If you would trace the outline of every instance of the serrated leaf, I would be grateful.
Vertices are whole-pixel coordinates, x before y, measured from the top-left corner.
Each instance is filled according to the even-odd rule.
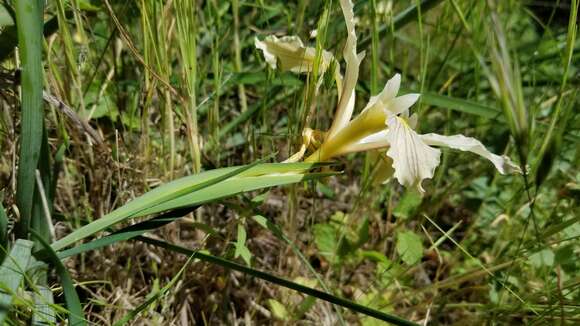
[[[413,265],[420,261],[423,255],[423,246],[421,237],[415,233],[411,231],[403,231],[398,233],[397,238],[397,242],[396,246],[397,252],[405,263],[409,265]]]

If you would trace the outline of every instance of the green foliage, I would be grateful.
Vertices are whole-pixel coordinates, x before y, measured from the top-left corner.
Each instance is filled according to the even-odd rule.
[[[408,265],[413,265],[419,262],[423,254],[423,246],[421,237],[415,233],[411,231],[402,231],[397,234],[397,243],[396,245],[397,251],[403,261]]]
[[[323,131],[329,126],[338,100],[334,76],[298,75],[268,68],[253,42],[269,34],[299,36],[304,43],[336,54],[328,71],[334,71],[343,60],[346,35],[338,1],[311,2],[177,1],[63,1],[0,1],[0,146],[5,154],[0,157],[0,243],[1,319],[8,324],[62,322],[68,316],[72,323],[99,323],[111,316],[121,323],[166,323],[176,318],[208,324],[236,324],[247,318],[256,323],[365,324],[511,324],[571,324],[579,318],[580,220],[578,210],[580,197],[578,88],[579,84],[578,1],[545,2],[541,8],[527,2],[491,0],[478,2],[459,0],[354,1],[359,50],[366,52],[356,89],[355,115],[395,72],[401,73],[405,93],[421,92],[420,102],[411,111],[418,114],[417,131],[478,137],[494,153],[515,158],[526,174],[502,177],[474,156],[442,153],[441,164],[423,196],[397,187],[396,182],[374,183],[372,171],[386,172],[392,161],[354,154],[341,159],[341,165],[267,164],[260,157],[282,161],[299,149],[303,124]],[[325,136],[316,134],[305,154],[312,153]],[[63,103],[43,105],[43,92]],[[89,138],[90,129],[102,139]]]
[[[241,257],[247,265],[251,265],[251,258],[252,256],[250,250],[247,248],[246,243],[247,236],[245,228],[242,224],[238,224],[237,232],[237,236],[235,244],[235,252],[234,257],[236,258]]]
[[[313,233],[315,242],[319,253],[332,264],[340,264],[350,259],[360,259],[359,250],[368,240],[369,235],[369,221],[365,218],[356,229],[354,225],[348,225],[348,216],[341,212],[337,212],[331,218],[329,223],[322,223],[313,225]]]

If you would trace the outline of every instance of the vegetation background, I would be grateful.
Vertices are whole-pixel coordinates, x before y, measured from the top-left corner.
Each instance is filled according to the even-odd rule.
[[[94,250],[65,255],[53,242],[54,255],[42,277],[22,268],[19,290],[0,297],[10,307],[0,314],[10,326],[38,322],[38,309],[45,309],[49,323],[76,316],[93,324],[244,324],[382,324],[368,314],[381,313],[402,317],[393,323],[477,325],[482,324],[548,324],[571,325],[580,323],[580,208],[578,78],[577,1],[355,0],[359,50],[366,50],[357,88],[357,111],[396,73],[402,73],[404,91],[423,94],[414,109],[419,115],[419,130],[477,137],[495,153],[506,153],[527,168],[524,175],[500,176],[488,162],[466,154],[443,155],[441,165],[423,197],[394,183],[375,184],[372,160],[364,154],[347,156],[330,169],[341,174],[268,184],[294,184],[243,193],[171,215],[171,224],[147,226],[133,241],[124,233]],[[257,162],[282,161],[300,148],[302,127],[328,128],[335,108],[336,94],[331,76],[324,80],[320,96],[312,103],[312,77],[269,69],[253,41],[266,35],[298,35],[306,43],[341,55],[347,32],[338,1],[145,0],[133,1],[48,0],[3,0],[0,6],[0,185],[1,189],[0,224],[3,265],[0,279],[5,278],[18,238],[31,238],[38,249],[99,218],[161,184],[202,171]],[[370,309],[357,312],[328,303],[342,297]],[[126,219],[94,231],[120,230],[144,219]],[[314,299],[292,283],[332,294],[331,298]],[[44,260],[28,246],[27,261]],[[226,259],[207,262],[196,252]],[[44,181],[50,201],[37,188]],[[275,276],[292,281],[282,285]]]

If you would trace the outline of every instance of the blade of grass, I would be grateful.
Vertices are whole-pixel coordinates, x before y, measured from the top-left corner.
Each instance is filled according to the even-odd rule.
[[[21,100],[22,106],[19,163],[17,175],[17,185],[16,200],[20,213],[20,218],[17,230],[17,237],[26,238],[30,224],[35,188],[35,171],[38,164],[43,134],[43,100],[42,96],[43,82],[42,47],[43,42],[42,29],[44,1],[32,0],[15,1],[15,8],[18,36],[19,51],[22,64],[21,83]]]
[[[418,324],[408,320],[367,307],[322,291],[299,284],[276,276],[269,273],[264,272],[218,257],[162,241],[142,236],[138,236],[137,240],[156,246],[179,253],[190,256],[197,259],[241,272],[251,277],[255,277],[299,292],[346,308],[359,313],[396,325],[410,325],[417,326]]]
[[[55,267],[56,271],[59,276],[64,293],[69,316],[69,325],[80,326],[86,325],[86,318],[85,320],[81,302],[74,286],[74,282],[66,268],[58,257],[56,253],[40,234],[33,230],[30,230],[32,237],[36,239],[41,244],[43,248],[48,254],[47,259],[50,264]]]

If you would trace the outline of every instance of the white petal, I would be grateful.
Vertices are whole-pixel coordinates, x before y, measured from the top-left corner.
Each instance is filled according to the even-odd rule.
[[[391,100],[386,104],[385,108],[389,114],[397,115],[404,112],[409,109],[412,105],[416,103],[420,96],[420,94],[411,93],[397,97]]]
[[[383,102],[385,102],[395,98],[399,90],[401,81],[401,76],[397,73],[389,80],[387,82],[384,89],[383,90],[380,95]]]
[[[255,37],[255,46],[263,52],[266,62],[274,69],[278,67],[284,71],[291,71],[297,73],[309,72],[312,71],[316,57],[316,49],[312,47],[305,47],[302,41],[296,36],[287,36],[279,38],[275,36],[268,36],[262,42]],[[323,50],[321,61],[321,72],[324,73],[330,64],[333,57],[331,53]]]
[[[423,179],[433,178],[435,168],[440,164],[440,151],[425,144],[417,133],[409,127],[404,120],[393,115],[387,122],[388,127],[386,136],[390,144],[387,154],[393,161],[394,174],[399,183],[407,187],[416,187],[422,194],[424,191],[421,184]]]
[[[400,74],[397,74],[389,80],[385,85],[385,86],[381,92],[375,96],[372,96],[366,106],[363,110],[364,111],[368,109],[381,101],[380,105],[383,105],[393,99],[394,99],[400,87],[400,80],[401,82]]]
[[[328,132],[328,137],[332,137],[350,121],[354,107],[354,92],[358,79],[360,63],[364,57],[364,51],[358,54],[356,49],[357,37],[355,31],[355,23],[354,18],[353,5],[350,0],[340,0],[340,3],[347,28],[347,39],[345,47],[343,51],[343,56],[346,63],[345,77],[342,83],[342,87],[340,99],[338,103],[335,116],[332,124]]]
[[[488,151],[482,143],[476,139],[461,135],[445,136],[431,133],[419,136],[426,143],[435,146],[444,146],[459,150],[472,152],[485,158],[492,162],[498,171],[502,174],[517,173],[521,173],[520,167],[510,160],[510,158],[506,156],[499,156]]]
[[[358,143],[362,144],[378,142],[383,141],[387,139],[387,131],[386,129],[370,135],[360,140]]]

